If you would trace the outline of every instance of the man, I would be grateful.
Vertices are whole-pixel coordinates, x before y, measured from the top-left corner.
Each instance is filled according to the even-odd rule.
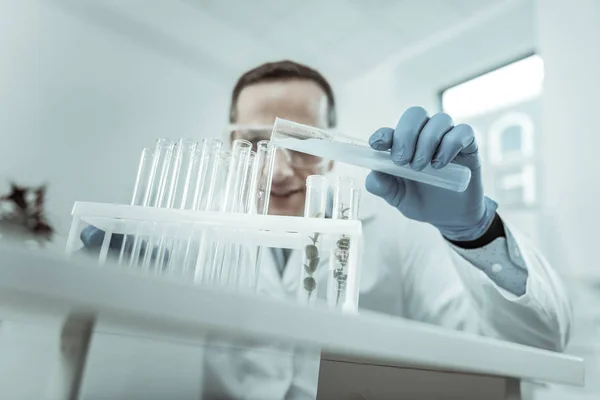
[[[391,150],[391,158],[395,163],[419,170],[430,164],[435,168],[442,168],[451,161],[471,168],[472,178],[466,191],[458,193],[372,171],[365,181],[366,190],[375,196],[363,196],[361,215],[365,243],[362,260],[360,307],[397,316],[556,351],[563,350],[568,340],[571,314],[570,304],[559,279],[540,253],[518,232],[503,221],[496,211],[496,202],[484,196],[477,145],[471,127],[463,125],[454,126],[450,116],[442,113],[429,117],[423,108],[413,107],[402,114],[396,127],[379,129],[370,136],[370,145],[376,150]],[[269,138],[274,118],[279,117],[322,128],[334,128],[336,123],[335,99],[331,87],[322,75],[308,67],[289,60],[262,65],[244,74],[238,81],[232,93],[230,116],[231,127],[229,140],[246,139],[254,142]],[[269,213],[284,215],[303,215],[306,180],[309,175],[326,173],[332,169],[333,163],[279,149],[274,168]],[[270,255],[267,251],[261,267],[261,289],[272,295],[295,296],[299,279],[300,253]],[[310,393],[317,379],[297,359],[288,361],[289,373],[280,373],[286,362],[271,370],[278,371],[272,387],[288,398],[302,397],[299,393]],[[233,365],[236,361],[220,359],[221,365]],[[326,274],[327,266],[317,270]],[[239,384],[225,381],[224,386]],[[237,392],[244,390],[238,385]]]
[[[471,168],[472,178],[466,191],[458,193],[372,171],[365,181],[366,190],[390,204],[384,210],[372,199],[366,199],[361,206],[365,241],[360,307],[453,328],[493,336],[528,345],[560,351],[565,347],[568,337],[571,313],[569,302],[559,279],[540,253],[517,231],[504,223],[496,212],[496,202],[484,196],[478,151],[472,128],[466,125],[453,126],[450,116],[442,113],[429,117],[423,108],[413,107],[404,112],[395,128],[380,128],[370,138],[370,145],[377,150],[390,150],[393,162],[420,170],[430,163],[435,168],[442,168],[451,161]],[[233,89],[230,116],[232,139],[243,138],[254,142],[270,137],[269,125],[278,117],[322,128],[334,128],[336,123],[335,99],[331,88],[323,76],[311,68],[289,61],[263,64],[244,74]],[[288,152],[287,157],[276,157],[271,192],[269,213],[285,215],[303,215],[306,180],[309,175],[327,173],[334,164]],[[298,280],[285,278],[297,271],[282,269],[283,283],[287,292],[294,292]],[[322,107],[324,96],[328,107]]]

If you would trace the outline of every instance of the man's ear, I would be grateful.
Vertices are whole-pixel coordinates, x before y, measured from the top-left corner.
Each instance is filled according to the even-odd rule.
[[[329,161],[328,166],[328,167],[327,171],[330,172],[331,172],[334,166],[334,161]]]

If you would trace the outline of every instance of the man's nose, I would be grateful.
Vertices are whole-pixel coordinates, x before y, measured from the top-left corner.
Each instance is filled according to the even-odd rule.
[[[278,150],[275,153],[274,167],[273,172],[273,179],[272,177],[274,183],[281,183],[286,179],[294,175],[293,168],[289,164],[286,159],[282,151]]]

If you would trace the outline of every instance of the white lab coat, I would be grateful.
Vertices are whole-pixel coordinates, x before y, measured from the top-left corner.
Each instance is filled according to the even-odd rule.
[[[518,297],[498,287],[492,280],[469,261],[481,254],[481,250],[461,250],[449,245],[434,227],[406,219],[399,212],[373,196],[364,196],[360,218],[363,224],[364,246],[363,250],[359,308],[385,313],[397,317],[412,319],[449,328],[503,339],[532,346],[561,351],[565,346],[568,338],[571,315],[571,308],[565,291],[555,272],[529,241],[506,223],[508,239],[497,239],[495,245],[510,253],[511,259],[528,270],[527,290],[523,296]],[[207,355],[207,370],[216,371],[211,379],[220,394],[224,390],[229,398],[259,399],[304,399],[314,398],[317,386],[319,355],[272,344],[268,346],[256,344],[251,350],[226,350],[227,345],[222,343]],[[265,252],[261,268],[260,292],[277,297],[296,296],[301,265],[301,252],[295,251],[290,257],[281,278],[271,252]],[[316,273],[326,274],[328,270],[328,257],[324,257]]]

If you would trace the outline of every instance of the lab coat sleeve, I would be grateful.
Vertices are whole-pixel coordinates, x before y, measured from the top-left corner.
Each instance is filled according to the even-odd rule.
[[[496,284],[501,288],[516,296],[525,295],[528,275],[528,271],[518,249],[514,238],[511,232],[505,228],[506,236],[497,238],[487,245],[476,249],[465,249],[458,246],[451,245],[456,252],[484,273]]]
[[[568,340],[571,317],[571,306],[565,291],[556,273],[536,248],[513,227],[505,223],[507,237],[498,239],[481,249],[469,250],[461,249],[446,242],[436,231],[422,226],[416,229],[420,232],[412,236],[412,245],[408,251],[405,282],[409,282],[414,286],[407,291],[411,294],[408,309],[409,317],[444,326],[541,348],[559,351],[563,350]],[[522,295],[516,295],[502,288],[496,281],[507,287],[506,283],[489,277],[503,270],[514,270],[516,268],[526,271],[525,291]],[[504,276],[506,280],[515,279],[514,285],[518,285],[519,278]]]

